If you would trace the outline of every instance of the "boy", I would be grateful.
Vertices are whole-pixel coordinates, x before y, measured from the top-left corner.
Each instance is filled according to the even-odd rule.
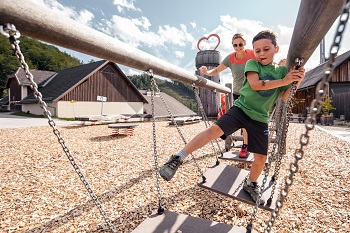
[[[250,143],[247,150],[254,153],[254,161],[251,166],[249,178],[245,180],[243,188],[256,203],[259,195],[259,188],[257,181],[264,167],[267,158],[268,144],[268,114],[270,109],[280,95],[286,101],[290,92],[290,83],[297,82],[298,86],[304,77],[305,70],[302,66],[298,70],[292,69],[289,72],[285,66],[279,66],[273,63],[274,56],[279,50],[277,43],[277,36],[269,30],[265,30],[258,33],[253,39],[253,48],[256,60],[250,60],[246,63],[245,70],[245,77],[243,85],[240,91],[240,97],[234,102],[234,106],[215,123],[209,128],[196,135],[183,149],[169,159],[160,169],[160,174],[165,180],[169,181],[174,175],[176,171],[188,154],[202,147],[212,140],[220,137],[224,139],[229,135],[241,128],[245,128],[248,133],[248,140]],[[260,204],[265,203],[262,199]]]

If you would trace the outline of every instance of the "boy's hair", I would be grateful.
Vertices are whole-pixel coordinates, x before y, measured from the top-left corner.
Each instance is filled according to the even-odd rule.
[[[233,35],[232,40],[239,38],[240,38],[244,41],[246,40],[243,38],[243,34],[239,33],[237,33]]]
[[[257,41],[257,40],[264,39],[270,39],[272,43],[276,48],[277,44],[277,35],[273,32],[269,30],[265,30],[260,32],[253,38],[252,44],[253,43]]]

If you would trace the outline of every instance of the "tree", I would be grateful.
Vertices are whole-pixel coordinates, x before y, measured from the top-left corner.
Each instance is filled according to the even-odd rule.
[[[25,60],[28,65],[30,69],[44,70],[49,71],[55,71],[81,65],[82,62],[66,53],[61,51],[54,46],[23,36],[22,35],[19,39],[21,51],[23,53]],[[9,39],[3,36],[0,36],[0,98],[4,97],[5,93],[4,93],[7,76],[13,73],[20,67],[20,63],[15,55],[15,53],[10,44]]]
[[[329,115],[329,112],[336,109],[336,108],[333,107],[332,103],[333,101],[327,93],[323,98],[322,104],[322,108],[324,115]]]

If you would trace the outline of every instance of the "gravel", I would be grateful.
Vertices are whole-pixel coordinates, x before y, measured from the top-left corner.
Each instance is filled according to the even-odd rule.
[[[0,232],[110,232],[98,209],[93,203],[83,184],[74,170],[52,130],[49,126],[42,126],[14,129],[0,129],[1,142],[0,197]],[[152,123],[146,122],[138,125],[135,129],[135,137],[113,137],[107,125],[85,126],[77,125],[59,126],[59,131],[85,178],[100,201],[115,227],[121,232],[130,232],[158,208],[156,181],[154,173],[154,156],[152,132]],[[350,165],[350,144],[320,130],[316,129],[311,132],[311,136],[303,158],[299,163],[299,168],[282,209],[271,232],[350,232]],[[188,159],[170,182],[160,181],[163,208],[176,212],[201,218],[238,226],[246,226],[250,218],[253,207],[216,193],[200,188],[197,184],[201,179],[197,168],[192,160]],[[175,127],[168,126],[167,122],[156,122],[157,134],[156,140],[158,160],[160,166],[168,159],[169,155],[177,152],[184,144]],[[305,131],[304,125],[291,122],[287,139],[287,152],[282,161],[279,180],[282,184],[284,178],[294,157],[294,150],[299,147],[300,134]],[[194,153],[203,172],[210,166],[215,164],[212,147],[208,145]],[[180,126],[185,139],[189,140],[205,128],[204,123]],[[264,210],[259,210],[254,221],[254,229],[262,233],[271,214]],[[221,161],[234,166],[244,167],[233,161]],[[220,141],[221,150],[225,142]]]

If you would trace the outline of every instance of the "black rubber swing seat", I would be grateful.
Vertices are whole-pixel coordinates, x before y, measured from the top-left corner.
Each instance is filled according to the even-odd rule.
[[[246,227],[241,227],[229,225],[195,217],[190,216],[169,211],[165,210],[163,214],[159,215],[156,213],[151,215],[138,226],[132,233],[176,233],[180,232],[187,233],[225,233],[246,233]],[[254,229],[252,232],[257,233]]]
[[[202,181],[198,183],[199,186],[215,192],[232,198],[243,202],[251,205],[255,205],[255,203],[252,199],[248,193],[243,190],[243,185],[244,179],[249,175],[249,171],[221,163],[218,165],[210,168],[203,174],[206,178],[206,182],[204,184]],[[258,207],[272,212],[275,208],[278,196],[279,190],[278,184],[276,184],[275,191],[270,205],[267,204],[267,201],[271,194],[273,181],[271,181],[271,177],[267,177],[267,181],[264,188],[263,192],[262,197],[266,202]],[[258,180],[259,185],[261,185],[263,180],[263,176],[261,175]]]

